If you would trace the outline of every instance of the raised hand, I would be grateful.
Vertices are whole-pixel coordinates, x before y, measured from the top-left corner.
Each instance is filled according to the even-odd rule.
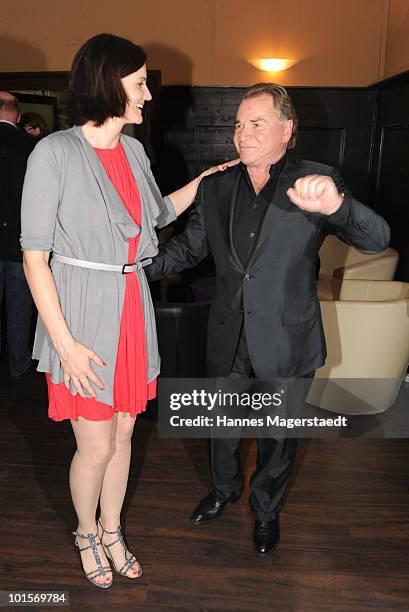
[[[287,194],[291,201],[300,208],[312,212],[318,212],[327,215],[333,214],[339,209],[343,201],[344,195],[340,193],[331,177],[314,174],[297,179],[293,187],[287,190]]]

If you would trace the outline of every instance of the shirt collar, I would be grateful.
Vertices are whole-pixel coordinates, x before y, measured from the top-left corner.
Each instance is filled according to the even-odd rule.
[[[265,187],[271,182],[269,181],[276,179],[280,173],[284,165],[287,155],[287,150],[282,157],[275,163],[270,165],[269,174],[270,174],[270,178],[268,182]],[[253,188],[250,177],[248,173],[247,166],[241,162],[239,164],[242,174],[245,178],[249,185]]]
[[[16,127],[17,126],[13,123],[7,120],[1,119],[0,118],[0,123],[6,123],[12,125],[15,129]]]

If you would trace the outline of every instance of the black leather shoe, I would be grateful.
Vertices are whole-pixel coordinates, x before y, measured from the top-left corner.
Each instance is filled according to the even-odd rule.
[[[273,552],[278,546],[280,538],[279,520],[278,515],[274,520],[266,521],[255,521],[253,539],[253,544],[255,552],[262,557]]]
[[[194,512],[191,516],[191,521],[197,525],[209,522],[217,518],[222,514],[224,509],[227,504],[236,502],[241,497],[242,491],[238,493],[230,495],[228,498],[223,498],[217,495],[216,491],[211,491],[209,495],[202,499]]]

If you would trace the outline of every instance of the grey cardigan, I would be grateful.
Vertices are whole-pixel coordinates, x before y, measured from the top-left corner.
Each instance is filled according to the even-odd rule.
[[[73,258],[97,262],[122,265],[128,261],[128,238],[140,234],[137,261],[155,256],[158,251],[155,227],[163,227],[176,218],[175,210],[169,197],[162,198],[151,171],[149,161],[141,144],[133,138],[121,134],[121,142],[136,181],[141,198],[142,218],[141,229],[132,219],[108,177],[92,146],[86,141],[79,126],[55,133],[40,141],[29,158],[22,196],[22,223],[21,246],[23,250],[50,251]],[[75,339],[94,351],[108,364],[106,368],[91,365],[104,384],[104,391],[95,388],[97,400],[112,406],[114,374],[126,277],[120,273],[81,268],[51,261],[51,267],[61,306],[68,328]],[[149,289],[143,268],[137,272],[144,310],[149,382],[159,374],[160,365],[153,308]],[[63,382],[63,372],[58,355],[40,317],[38,319],[33,354],[34,358],[39,360],[38,371],[49,372],[54,383]]]

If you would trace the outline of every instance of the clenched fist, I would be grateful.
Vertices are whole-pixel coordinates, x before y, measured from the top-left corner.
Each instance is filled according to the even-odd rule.
[[[314,174],[297,179],[293,187],[287,190],[287,194],[291,201],[301,209],[313,212],[318,212],[327,215],[333,214],[339,209],[343,201],[343,194],[339,193],[334,182],[331,177]]]

